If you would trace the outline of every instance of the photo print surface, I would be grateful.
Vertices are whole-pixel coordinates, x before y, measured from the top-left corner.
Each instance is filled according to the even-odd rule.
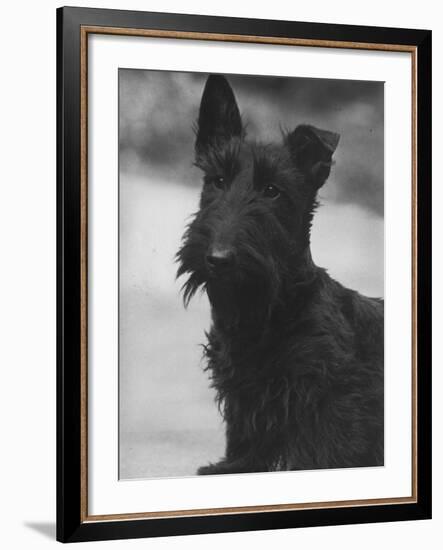
[[[384,466],[384,317],[384,85],[378,82],[119,69],[119,479],[129,479]]]

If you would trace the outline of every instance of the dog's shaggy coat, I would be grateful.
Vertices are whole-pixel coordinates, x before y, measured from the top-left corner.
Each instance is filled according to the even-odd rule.
[[[261,144],[248,141],[232,89],[224,77],[212,75],[207,80],[201,103],[197,127],[195,164],[203,170],[204,181],[199,210],[187,230],[177,257],[180,264],[177,275],[189,274],[183,290],[186,304],[200,287],[206,290],[211,304],[212,322],[205,347],[207,366],[226,425],[226,453],[220,461],[200,468],[199,474],[212,474],[304,469],[356,467],[382,465],[384,460],[383,364],[384,350],[383,325],[383,302],[345,288],[313,263],[310,252],[310,230],[318,191],[330,174],[333,154],[340,138],[337,134],[302,124],[284,136],[281,144]]]

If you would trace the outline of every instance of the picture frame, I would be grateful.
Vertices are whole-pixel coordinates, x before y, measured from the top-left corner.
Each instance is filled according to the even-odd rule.
[[[57,541],[66,542],[289,528],[296,527],[429,519],[431,515],[431,31],[421,30],[234,18],[85,8],[64,7],[57,11]],[[88,41],[92,36],[147,37],[151,40],[194,41],[201,43],[257,44],[293,48],[312,48],[326,51],[379,52],[403,53],[409,56],[411,79],[410,119],[411,163],[410,245],[411,249],[411,364],[410,372],[411,398],[411,451],[410,455],[411,495],[305,502],[259,503],[248,505],[130,512],[124,509],[112,514],[90,513],[89,485],[91,481],[89,449],[97,432],[88,429],[88,413],[91,409],[88,354],[94,344],[88,326],[88,282],[91,275],[91,260],[88,255],[88,224],[97,205],[88,200],[88,173],[95,159],[90,158],[88,119],[90,112],[88,77]]]

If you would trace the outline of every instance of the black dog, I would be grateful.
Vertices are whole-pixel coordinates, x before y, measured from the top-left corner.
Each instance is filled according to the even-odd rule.
[[[318,190],[329,176],[333,154],[340,138],[337,134],[302,124],[284,136],[282,145],[248,142],[232,89],[224,77],[211,75],[207,80],[200,107],[196,143],[196,164],[204,173],[204,182],[199,211],[185,233],[182,247],[176,256],[180,264],[178,275],[189,274],[183,288],[185,305],[200,287],[206,290],[211,304],[212,324],[205,349],[211,378],[226,425],[226,455],[221,461],[199,468],[198,474],[212,474],[302,469],[382,466],[384,458],[383,360],[384,356],[383,303],[343,287],[312,262],[310,250],[310,230]]]

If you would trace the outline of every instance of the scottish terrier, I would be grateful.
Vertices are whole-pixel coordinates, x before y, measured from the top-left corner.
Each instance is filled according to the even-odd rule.
[[[201,101],[196,131],[195,163],[203,172],[203,186],[199,210],[186,230],[177,258],[179,263],[178,276],[188,275],[183,290],[185,306],[199,288],[206,291],[211,306],[212,324],[204,347],[208,371],[226,427],[226,454],[219,462],[199,467],[198,474],[222,474],[287,470],[379,466],[384,462],[384,316],[382,300],[366,297],[343,286],[314,264],[310,250],[310,229],[317,203],[317,193],[330,174],[333,154],[339,141],[339,135],[304,123],[284,134],[280,144],[248,141],[234,94],[226,78],[219,75],[209,75]]]

